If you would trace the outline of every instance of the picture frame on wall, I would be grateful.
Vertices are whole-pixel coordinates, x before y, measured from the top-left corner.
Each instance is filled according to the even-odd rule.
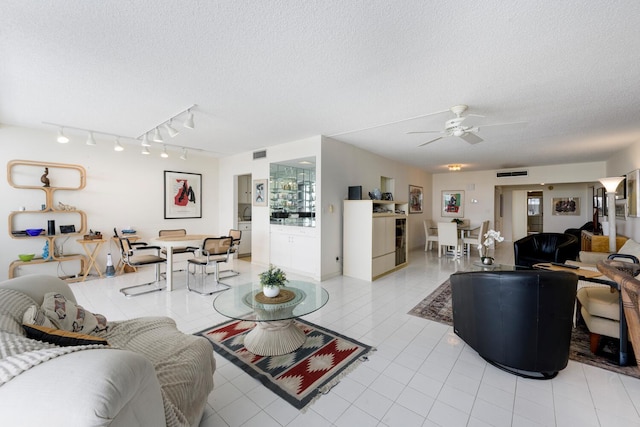
[[[267,198],[268,192],[268,179],[258,179],[253,181],[253,206],[261,206],[266,207],[268,204]]]
[[[409,214],[414,214],[423,213],[423,187],[413,185],[409,185]]]
[[[616,217],[617,219],[626,220],[628,215],[627,200],[625,199],[623,200],[616,200],[615,205],[615,211]]]
[[[563,197],[559,198],[552,198],[552,215],[580,215],[580,197]]]
[[[445,190],[441,192],[441,204],[442,202],[441,216],[443,217],[462,218],[464,215],[464,199],[465,195],[463,190]]]
[[[193,173],[173,171],[164,171],[164,219],[202,218],[202,175],[197,173]]]
[[[626,182],[627,188],[627,194],[628,216],[631,217],[640,217],[640,170],[637,169],[627,174]]]

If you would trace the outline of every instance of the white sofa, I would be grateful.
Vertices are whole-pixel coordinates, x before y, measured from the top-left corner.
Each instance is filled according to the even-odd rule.
[[[108,341],[109,346],[60,347],[27,338],[22,326],[23,314],[31,303],[42,305],[45,293],[54,292],[63,295],[67,301],[77,304],[72,292],[64,281],[52,276],[30,275],[0,282],[0,425],[5,426],[175,426],[195,426],[199,424],[210,392],[213,388],[213,376],[215,361],[211,344],[204,338],[181,333],[170,318],[143,318],[119,322],[107,322],[108,330],[96,334]]]

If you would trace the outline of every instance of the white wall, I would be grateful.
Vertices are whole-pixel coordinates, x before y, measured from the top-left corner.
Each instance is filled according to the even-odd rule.
[[[144,240],[156,236],[159,229],[186,228],[189,233],[219,234],[218,171],[218,159],[190,151],[187,162],[179,159],[180,151],[169,151],[171,157],[167,159],[159,158],[159,147],[151,147],[152,155],[143,156],[140,152],[140,146],[124,144],[125,152],[114,152],[113,141],[97,137],[98,145],[89,147],[85,143],[86,135],[72,139],[69,144],[60,144],[55,141],[55,131],[50,132],[3,125],[0,129],[0,161],[5,168],[8,161],[17,159],[82,165],[87,171],[86,188],[79,191],[56,191],[54,203],[60,201],[74,206],[86,212],[88,227],[102,232],[109,239],[115,226],[119,231],[129,225],[135,228]],[[202,174],[202,219],[164,219],[164,170],[169,170]],[[8,277],[9,264],[17,258],[17,254],[31,252],[41,255],[45,239],[21,240],[11,238],[8,229],[0,234],[0,276]],[[18,210],[20,206],[39,207],[45,200],[45,192],[37,190],[21,190],[10,187],[6,178],[0,181],[0,200],[3,200],[1,217],[7,218],[11,211]],[[40,266],[21,267],[16,275],[23,275],[42,271],[55,273],[61,266],[68,275],[77,273],[74,262],[61,263],[53,262]],[[64,245],[64,253],[83,253],[80,245],[75,241],[79,236],[73,236]],[[119,253],[118,248],[109,241],[98,258],[104,267],[108,249],[114,254]],[[47,219],[56,219],[45,214],[33,224],[34,228],[46,228]],[[55,175],[51,173],[52,186],[55,186]],[[39,177],[34,185],[39,185]],[[56,226],[62,224],[56,220]]]

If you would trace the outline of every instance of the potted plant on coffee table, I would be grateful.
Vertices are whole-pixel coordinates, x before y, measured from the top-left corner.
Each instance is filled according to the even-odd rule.
[[[280,291],[280,287],[285,287],[287,280],[286,275],[280,268],[270,265],[268,270],[263,272],[259,274],[260,282],[263,290],[263,294],[267,297],[273,297],[278,296]]]

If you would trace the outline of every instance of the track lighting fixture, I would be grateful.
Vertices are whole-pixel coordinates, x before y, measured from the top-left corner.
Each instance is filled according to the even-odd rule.
[[[176,129],[171,126],[172,123],[172,119],[170,119],[169,122],[167,122],[164,124],[165,128],[168,132],[170,137],[172,137],[172,138],[178,135],[179,133]]]
[[[163,139],[157,126],[154,130],[154,134],[153,135],[152,140],[156,142],[163,142]]]
[[[145,147],[150,147],[151,145],[151,144],[148,139],[148,135],[146,132],[143,136],[142,142],[142,146]]]
[[[114,146],[114,150],[119,152],[124,150],[124,148],[120,143],[119,138],[116,138]]]
[[[194,129],[194,116],[192,111],[189,109],[187,110],[188,114],[186,121],[185,119],[184,126],[185,128]]]
[[[57,142],[62,143],[67,143],[69,142],[69,138],[63,133],[63,129],[64,128],[60,127],[57,137]]]
[[[187,158],[187,150],[188,149],[184,148],[182,149],[182,153],[180,157],[181,160],[185,160],[186,162]]]
[[[88,134],[88,139],[87,137],[86,145],[93,146],[97,145],[94,137],[93,132],[90,131]]]
[[[141,154],[147,155],[151,154],[150,153],[148,146],[143,146],[143,148],[141,152]]]
[[[167,158],[169,157],[166,147],[166,145],[165,145],[163,150],[161,154],[159,155],[163,158]]]

